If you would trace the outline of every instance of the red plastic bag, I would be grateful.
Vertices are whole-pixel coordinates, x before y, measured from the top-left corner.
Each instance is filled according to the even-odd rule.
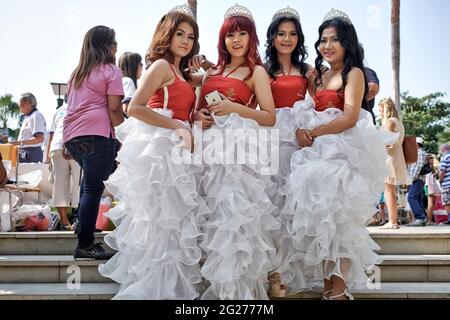
[[[16,231],[48,231],[51,219],[50,208],[49,206],[31,205],[23,205],[13,213],[14,218],[14,222]]]
[[[442,203],[441,199],[441,195],[436,195],[435,198],[435,206],[433,211],[434,221],[436,223],[448,222],[448,215],[446,210]]]
[[[109,226],[109,220],[105,215],[109,210],[112,206],[112,199],[109,197],[102,197],[101,200],[98,213],[96,224],[96,229],[104,231],[107,231]]]

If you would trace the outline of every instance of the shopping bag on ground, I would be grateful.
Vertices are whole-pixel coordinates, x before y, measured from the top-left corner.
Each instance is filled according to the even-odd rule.
[[[16,231],[48,231],[52,218],[49,206],[33,205],[23,205],[13,212],[14,222],[15,227]]]
[[[105,196],[101,198],[96,224],[96,229],[104,231],[108,230],[109,223],[109,219],[105,216],[105,213],[109,211],[109,210],[112,206],[112,200],[109,196]]]
[[[441,196],[442,195],[436,195],[435,198],[435,206],[433,211],[434,221],[436,223],[448,222],[448,215],[446,210],[442,203]]]

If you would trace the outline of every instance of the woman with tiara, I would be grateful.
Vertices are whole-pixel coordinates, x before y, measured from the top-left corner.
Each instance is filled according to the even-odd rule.
[[[295,102],[305,99],[309,81],[308,78],[311,74],[313,68],[305,62],[307,55],[307,51],[304,44],[305,39],[300,22],[300,18],[297,11],[289,7],[278,10],[275,14],[267,31],[266,54],[266,65],[267,71],[271,79],[271,87],[275,105],[277,119],[274,128],[279,130],[280,140],[280,167],[278,173],[272,176],[273,180],[277,183],[277,194],[275,202],[277,206],[281,209],[284,203],[285,194],[284,185],[290,173],[290,159],[292,155],[299,147],[295,135],[296,128],[293,107]]]
[[[120,163],[118,168],[106,183],[107,188],[120,202],[106,214],[118,227],[104,239],[109,246],[119,252],[105,264],[99,266],[99,272],[121,284],[115,299],[196,299],[201,291],[202,278],[200,272],[201,250],[198,245],[202,215],[208,214],[206,205],[197,192],[198,188],[195,178],[201,168],[188,163],[176,161],[175,154],[191,155],[192,143],[188,120],[195,104],[195,93],[191,83],[200,82],[187,72],[189,59],[193,56],[198,44],[198,27],[189,8],[185,5],[175,7],[162,17],[157,26],[145,60],[149,67],[143,75],[141,83],[131,101],[128,110],[129,119],[118,129],[117,136],[122,145],[117,158]],[[179,136],[185,141],[180,144]]]
[[[319,29],[319,38],[315,45],[318,57],[315,62],[317,74],[314,78],[313,98],[314,105],[301,101],[293,107],[303,109],[296,114],[296,123],[299,128],[299,143],[302,148],[293,154],[291,162],[292,173],[289,177],[286,202],[281,214],[287,223],[287,230],[292,236],[293,251],[282,276],[292,293],[310,289],[323,281],[324,290],[323,299],[338,300],[354,299],[347,288],[366,287],[368,277],[364,271],[382,261],[375,251],[380,248],[370,237],[365,225],[373,214],[373,203],[383,188],[386,152],[384,143],[392,142],[396,137],[379,132],[374,126],[369,113],[363,109],[367,103],[364,98],[368,89],[361,53],[356,32],[349,17],[343,12],[332,9],[326,16]],[[323,66],[324,60],[330,65],[329,69]]]
[[[258,149],[253,149],[253,139],[246,139],[245,134],[258,133],[262,126],[273,126],[275,122],[274,105],[268,77],[257,50],[258,40],[253,17],[248,9],[237,4],[227,10],[219,35],[218,51],[219,57],[217,65],[206,72],[196,108],[195,119],[202,122],[203,132],[203,156],[215,153],[216,158],[204,159],[206,169],[202,181],[202,191],[211,212],[205,227],[205,237],[201,244],[206,256],[201,272],[209,285],[201,299],[267,299],[267,275],[276,262],[276,252],[270,232],[280,227],[272,215],[276,208],[270,200],[265,190],[268,186],[269,179],[263,179],[261,170],[265,159],[258,159],[257,163],[236,164],[234,150],[251,150],[244,156],[249,160],[259,154]],[[220,95],[216,103],[208,99],[216,90]],[[260,110],[255,110],[258,102]],[[213,139],[218,136],[225,139]]]
[[[279,167],[278,172],[271,176],[276,185],[275,193],[270,195],[273,201],[279,209],[283,209],[286,193],[286,182],[291,171],[290,162],[292,154],[299,149],[295,133],[297,128],[295,122],[295,112],[299,110],[293,110],[295,102],[305,99],[309,83],[309,78],[312,73],[313,68],[305,62],[307,55],[307,51],[305,47],[305,39],[302,29],[298,12],[292,8],[287,7],[277,11],[274,15],[267,31],[266,54],[266,68],[271,80],[271,88],[276,110],[276,123],[274,128],[279,130]],[[285,295],[286,288],[280,282],[280,276],[277,272],[269,275],[270,285],[270,295],[274,297],[281,297]],[[282,245],[284,241],[291,241],[291,237],[287,233],[281,220],[281,233],[274,234],[278,249],[285,260],[289,256],[283,249],[288,248],[289,244]]]

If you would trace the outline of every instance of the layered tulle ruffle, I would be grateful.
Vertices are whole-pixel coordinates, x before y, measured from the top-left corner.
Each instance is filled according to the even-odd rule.
[[[366,286],[368,278],[365,272],[368,268],[381,262],[380,257],[373,251],[379,249],[378,245],[371,239],[365,226],[375,209],[374,205],[383,189],[386,170],[384,163],[387,156],[385,146],[397,137],[379,131],[373,126],[369,113],[361,109],[360,119],[354,127],[338,134],[321,135],[315,139],[312,146],[296,151],[291,158],[291,172],[287,185],[287,196],[285,205],[280,215],[287,232],[281,235],[279,247],[282,261],[278,270],[282,275],[282,281],[287,284],[291,292],[297,292],[311,288],[317,284],[321,285],[324,278],[329,279],[334,275],[345,279],[349,288]],[[311,100],[297,102],[294,107],[296,124],[301,128],[310,129],[326,124],[342,116],[342,111],[332,107],[322,112],[315,112]]]
[[[211,212],[205,228],[205,237],[201,244],[206,256],[201,272],[209,284],[201,299],[267,299],[267,278],[268,272],[278,265],[276,251],[271,233],[279,228],[279,224],[272,216],[277,209],[270,200],[265,190],[274,186],[269,177],[261,174],[263,168],[270,160],[270,151],[267,157],[261,156],[250,164],[223,163],[206,161],[202,185],[204,195]],[[258,154],[258,149],[254,153],[254,147],[260,148],[262,144],[269,143],[262,134],[258,140],[243,138],[263,129],[254,121],[243,118],[236,114],[223,117],[215,117],[216,123],[211,129],[205,131],[203,146],[204,154],[222,153],[219,157],[231,159],[236,157],[236,150],[241,150],[241,156],[250,160]],[[235,139],[215,139],[219,132],[225,137],[227,133],[240,132]]]
[[[295,132],[297,128],[295,120],[295,114],[298,110],[289,107],[281,108],[276,109],[276,123],[272,130],[278,130],[279,140],[278,144],[279,152],[279,170],[271,176],[272,181],[276,184],[276,192],[270,194],[271,199],[276,206],[281,210],[284,205],[285,199],[287,192],[286,185],[290,172],[291,174],[290,161],[293,153],[299,149]]]
[[[192,164],[174,163],[173,152],[181,152],[179,141],[173,130],[148,125],[131,117],[118,128],[117,136],[122,146],[117,158],[120,164],[117,169],[105,183],[107,190],[119,200],[118,205],[109,211],[107,215],[117,227],[113,232],[105,237],[105,242],[112,248],[118,251],[109,261],[98,267],[102,276],[109,277],[122,285],[114,299],[196,299],[201,293],[203,282],[200,271],[201,248],[197,245],[202,233],[200,229],[208,212],[208,208],[197,192],[198,186],[195,177],[203,168]]]

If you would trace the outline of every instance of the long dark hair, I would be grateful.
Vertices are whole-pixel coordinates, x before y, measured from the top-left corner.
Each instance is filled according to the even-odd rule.
[[[142,62],[142,58],[140,54],[132,52],[124,52],[119,59],[118,63],[118,67],[120,68],[123,77],[127,77],[131,78],[136,88],[137,88],[137,71],[139,66]]]
[[[361,101],[362,108],[368,110],[366,96],[368,92],[368,84],[361,50],[356,31],[353,25],[339,18],[332,18],[334,19],[327,20],[322,23],[319,28],[319,38],[315,45],[317,56],[315,60],[315,66],[318,74],[315,78],[315,89],[323,84],[322,77],[324,72],[323,63],[324,59],[319,50],[321,38],[324,29],[332,27],[336,30],[337,36],[341,45],[345,49],[344,64],[344,68],[341,75],[343,83],[342,89],[343,91],[347,83],[348,75],[353,67],[359,68],[364,73],[364,85],[365,87],[363,100]]]
[[[308,67],[305,61],[308,56],[307,49],[304,44],[305,40],[304,34],[300,23],[298,19],[294,18],[283,17],[279,17],[272,22],[269,26],[267,31],[266,52],[266,68],[269,75],[273,78],[275,78],[275,73],[281,70],[281,67],[277,57],[277,51],[274,44],[274,40],[278,33],[278,29],[280,25],[285,22],[290,22],[294,23],[298,36],[298,40],[297,45],[291,55],[291,62],[295,67],[299,69],[302,76],[306,77],[308,71]]]
[[[110,47],[116,43],[114,29],[99,25],[92,28],[85,35],[80,56],[80,60],[78,65],[71,75],[70,82],[75,88],[79,88],[83,81],[96,66],[103,64],[115,64],[115,55]]]
[[[172,53],[169,49],[172,39],[179,25],[184,22],[188,23],[194,30],[195,37],[192,50],[189,54],[181,59],[180,64],[180,70],[182,73],[184,78],[189,80],[192,78],[188,72],[184,70],[188,68],[188,62],[199,50],[198,37],[199,39],[199,30],[196,21],[191,17],[185,14],[178,12],[171,12],[162,17],[157,26],[151,43],[145,57],[146,68],[149,68],[152,63],[160,59],[166,59],[171,65],[174,61],[174,57]]]

